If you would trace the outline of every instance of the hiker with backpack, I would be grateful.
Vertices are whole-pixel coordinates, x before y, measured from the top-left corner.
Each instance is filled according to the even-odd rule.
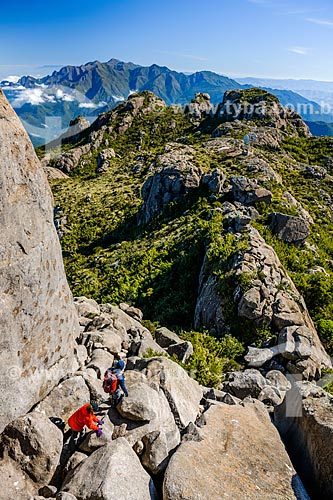
[[[128,396],[128,392],[125,383],[124,372],[125,368],[125,364],[123,360],[119,360],[115,367],[108,368],[104,374],[103,387],[104,391],[109,394],[111,399],[114,406],[117,406],[123,396]]]
[[[70,440],[68,446],[69,451],[73,452],[76,448],[82,441],[85,435],[85,426],[89,429],[97,431],[97,436],[100,437],[102,436],[102,428],[98,426],[102,426],[104,422],[97,417],[93,412],[98,410],[98,405],[96,401],[91,401],[91,403],[86,404],[81,407],[68,419],[68,423],[70,430],[66,433],[64,437],[65,443],[70,435]],[[97,427],[96,422],[98,425]]]

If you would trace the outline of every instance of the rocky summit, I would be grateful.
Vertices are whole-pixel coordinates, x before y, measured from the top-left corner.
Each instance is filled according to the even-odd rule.
[[[267,500],[327,500],[333,496],[330,453],[332,424],[333,270],[332,224],[333,140],[313,138],[298,114],[284,109],[276,98],[261,88],[229,91],[218,106],[213,106],[207,93],[199,93],[184,108],[169,105],[148,91],[132,95],[112,111],[101,114],[92,125],[80,117],[73,121],[74,135],[69,132],[36,153],[4,95],[0,94],[1,283],[1,393],[0,478],[3,500],[115,500]],[[95,410],[102,432],[90,429],[74,443],[72,434],[68,441],[68,418],[90,401],[98,404]],[[124,365],[124,397],[115,400],[102,389],[107,368],[120,366]]]

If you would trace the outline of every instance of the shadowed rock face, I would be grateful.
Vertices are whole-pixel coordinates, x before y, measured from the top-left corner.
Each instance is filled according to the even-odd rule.
[[[73,339],[78,330],[78,320],[64,271],[59,242],[53,223],[53,209],[52,196],[44,173],[35,154],[34,150],[20,122],[0,90],[0,295],[0,389],[1,393],[0,412],[0,432],[7,423],[28,411],[34,404],[42,399],[62,377],[72,371],[73,358]]]

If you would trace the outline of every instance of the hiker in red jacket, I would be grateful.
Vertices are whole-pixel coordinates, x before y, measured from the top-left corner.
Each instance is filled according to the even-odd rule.
[[[92,430],[96,430],[98,438],[102,436],[102,428],[97,426],[96,423],[101,426],[104,423],[93,412],[98,410],[98,405],[94,400],[90,403],[86,404],[81,407],[69,418],[68,422],[70,429],[65,435],[64,441],[68,441],[67,440],[70,434],[70,440],[68,444],[68,448],[72,451],[81,443],[83,438],[85,434],[85,426]]]

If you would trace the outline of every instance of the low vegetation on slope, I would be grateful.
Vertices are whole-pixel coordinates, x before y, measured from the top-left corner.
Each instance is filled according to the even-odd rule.
[[[256,203],[259,216],[253,224],[276,252],[304,299],[328,352],[333,355],[333,272],[332,207],[333,139],[304,137],[289,128],[287,133],[281,132],[276,146],[276,130],[266,118],[261,129],[258,118],[229,122],[225,117],[220,118],[180,113],[178,108],[157,106],[150,110],[136,113],[127,129],[117,133],[117,126],[124,123],[122,113],[105,115],[102,140],[87,154],[82,156],[77,167],[69,172],[70,178],[51,182],[67,275],[74,295],[84,295],[100,302],[127,303],[140,307],[149,320],[184,332],[192,329],[198,291],[200,272],[206,252],[212,269],[215,263],[227,262],[246,247],[233,239],[221,214],[223,202],[230,200],[230,188],[213,194],[202,184],[176,201],[169,202],[164,210],[144,225],[140,220],[143,203],[141,190],[146,180],[158,170],[160,155],[177,144],[193,147],[192,167],[204,174],[220,169],[228,179],[232,176],[243,176],[260,181],[260,185],[272,193],[271,204]],[[284,194],[287,190],[314,221],[306,243],[298,246],[284,242],[273,235],[269,223],[272,211],[297,216],[300,208],[285,201]],[[224,334],[230,334],[238,347],[236,336],[244,347],[235,349],[230,358],[237,358],[245,346],[252,343],[261,346],[272,337],[272,332],[263,325],[259,327],[238,319],[230,302],[228,325]],[[99,152],[111,147],[115,152],[103,174],[96,171]],[[246,154],[241,137],[255,131],[259,139],[252,142]],[[228,294],[231,290],[228,284],[228,268],[219,270],[222,289]],[[220,128],[221,147],[209,147],[212,134],[216,127]],[[246,288],[254,277],[244,276],[240,285]],[[259,163],[268,165],[264,170],[253,167]],[[145,99],[151,100],[150,93],[144,93]],[[258,96],[251,89],[250,98]],[[85,142],[84,138],[72,147]]]

